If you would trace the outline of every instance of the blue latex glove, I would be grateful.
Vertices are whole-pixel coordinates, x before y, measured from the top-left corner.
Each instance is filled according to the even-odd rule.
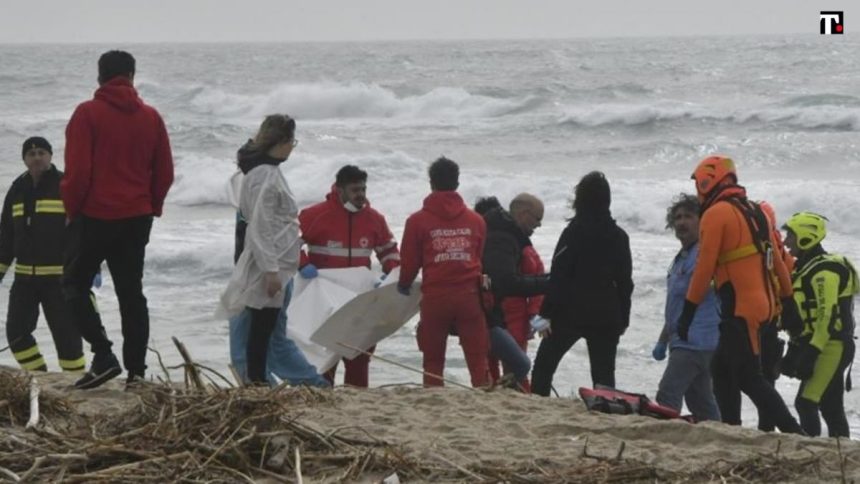
[[[92,282],[92,287],[96,288],[97,289],[101,288],[102,284],[102,277],[101,272],[98,272],[94,277],[93,281]]]
[[[385,280],[387,276],[384,272],[374,284],[374,288],[378,288]]]
[[[312,279],[318,277],[318,270],[316,266],[310,263],[309,263],[299,269],[299,274],[305,279]]]
[[[532,339],[536,334],[540,334],[543,337],[548,330],[549,330],[551,325],[550,321],[538,315],[531,316],[530,322],[530,328],[529,332],[528,339]]]
[[[665,359],[667,354],[667,343],[663,342],[657,342],[654,347],[652,351],[652,357],[657,361],[661,361]]]
[[[411,286],[412,285],[404,287],[399,284],[397,286],[397,291],[402,295],[406,296],[410,296],[411,294]]]

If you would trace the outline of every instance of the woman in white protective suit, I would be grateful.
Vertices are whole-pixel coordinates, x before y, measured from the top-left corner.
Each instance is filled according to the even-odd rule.
[[[286,115],[269,115],[264,120],[255,138],[248,141],[237,153],[238,166],[244,175],[240,192],[239,209],[242,217],[247,223],[243,250],[236,264],[227,288],[221,297],[221,314],[230,317],[246,309],[252,314],[247,347],[247,377],[253,383],[266,384],[266,365],[269,342],[284,300],[284,285],[298,270],[300,246],[297,203],[278,165],[287,160],[297,142],[295,138],[296,121]]]

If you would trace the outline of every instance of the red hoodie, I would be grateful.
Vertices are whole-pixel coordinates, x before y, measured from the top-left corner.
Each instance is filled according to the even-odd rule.
[[[349,212],[341,202],[335,186],[324,201],[300,211],[299,219],[303,242],[307,243],[308,255],[302,250],[301,257],[302,267],[309,262],[320,268],[370,267],[371,262],[370,256],[375,252],[386,274],[400,264],[400,257],[395,239],[389,228],[383,215],[369,206],[369,202],[358,212]]]
[[[451,191],[435,191],[424,199],[423,208],[409,217],[406,222],[401,247],[401,268],[399,285],[406,287],[412,284],[420,269],[423,273],[422,289],[423,296],[434,296],[478,290],[482,268],[481,259],[486,238],[486,225],[482,217],[467,207],[458,193]]]
[[[104,84],[95,92],[94,99],[80,104],[73,114],[66,128],[65,175],[61,184],[61,191],[67,217],[71,219],[80,214],[99,219],[112,220],[147,215],[160,216],[165,198],[173,181],[174,169],[169,140],[163,120],[157,111],[143,102],[129,80],[123,77],[117,77]]]

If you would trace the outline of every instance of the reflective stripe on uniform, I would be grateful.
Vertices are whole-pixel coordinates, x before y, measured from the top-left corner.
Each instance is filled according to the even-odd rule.
[[[332,256],[349,257],[349,256],[356,257],[370,257],[373,253],[372,249],[360,248],[338,248],[322,246],[308,245],[308,252],[311,254],[316,254]]]
[[[35,266],[15,263],[15,273],[25,275],[47,276],[54,275],[63,275],[63,265],[37,265]]]
[[[17,203],[12,205],[12,216],[15,217],[23,216],[24,212],[24,204],[22,203]]]
[[[33,272],[33,266],[29,265],[25,265],[16,263],[15,268],[15,273],[18,274],[24,274],[31,275]]]
[[[62,200],[58,199],[44,199],[40,200],[36,200],[35,209],[35,213],[53,213],[64,214],[65,212],[64,206]]]
[[[36,275],[63,275],[63,266],[35,266],[34,271]]]
[[[36,370],[45,367],[45,361],[39,350],[38,345],[34,345],[29,348],[18,352],[13,352],[13,356],[22,368],[26,370]]]
[[[18,361],[26,360],[40,354],[38,345],[34,345],[22,351],[14,352],[13,353],[14,358]]]
[[[86,363],[86,359],[83,355],[81,357],[73,360],[69,360],[59,359],[59,364],[62,370],[67,371],[84,371]]]
[[[46,369],[46,365],[43,357],[39,356],[37,359],[27,362],[19,362],[19,364],[23,369],[32,371],[42,369]]]
[[[732,250],[727,251],[721,254],[718,259],[718,265],[723,265],[733,261],[741,259],[758,253],[757,247],[753,244],[747,244],[749,245],[742,246]]]
[[[389,260],[400,260],[400,256],[399,253],[393,253],[383,257],[383,258],[379,261],[383,263]]]
[[[383,245],[375,247],[376,252],[381,252],[389,249],[395,246],[397,241],[393,240]]]
[[[5,264],[0,264],[0,272],[4,273],[9,270],[9,265]]]

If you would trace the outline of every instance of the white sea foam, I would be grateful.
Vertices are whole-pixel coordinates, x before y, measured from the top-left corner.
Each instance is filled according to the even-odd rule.
[[[860,107],[855,106],[849,107],[826,104],[764,106],[757,108],[732,108],[708,106],[690,102],[664,101],[645,104],[593,104],[565,108],[558,123],[589,127],[604,127],[619,126],[634,127],[673,122],[684,122],[691,128],[703,123],[759,124],[772,127],[831,130],[838,131],[860,131]]]
[[[465,89],[457,87],[437,87],[423,94],[410,96],[399,96],[393,91],[377,84],[324,82],[316,83],[281,84],[268,92],[252,95],[234,94],[219,88],[197,87],[190,90],[183,96],[189,108],[201,113],[229,117],[260,116],[269,112],[287,112],[299,119],[392,118],[496,117],[520,111],[534,103],[534,99],[527,96],[519,99],[503,99],[473,94]]]

